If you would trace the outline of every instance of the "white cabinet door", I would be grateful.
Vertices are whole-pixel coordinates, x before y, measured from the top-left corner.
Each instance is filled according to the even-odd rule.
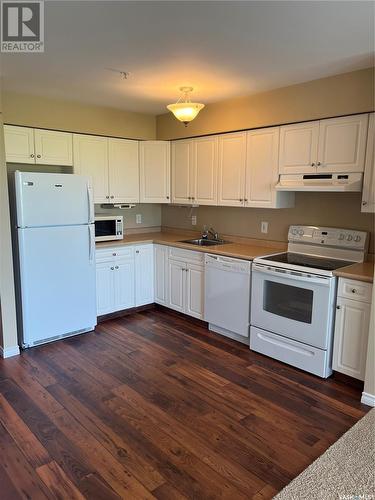
[[[25,163],[34,164],[35,162],[34,139],[34,131],[32,128],[4,125],[5,153],[7,162]]]
[[[194,184],[192,162],[192,158],[193,142],[190,140],[180,140],[172,143],[171,149],[172,159],[171,167],[172,175],[172,203],[191,203],[191,197],[193,196]]]
[[[246,160],[246,133],[223,134],[219,136],[219,169],[218,192],[218,205],[225,206],[243,206]]]
[[[337,305],[335,329],[334,340],[333,369],[360,380],[364,380],[367,350],[370,313],[370,304],[339,297],[337,300]]]
[[[135,247],[135,303],[137,307],[142,305],[154,303],[154,259],[153,244],[148,245],[140,245]]]
[[[276,195],[275,186],[278,180],[278,162],[279,140],[279,128],[269,128],[248,132],[247,136],[247,154],[246,177],[246,183],[245,206],[272,208],[276,206]]]
[[[364,178],[362,196],[362,206],[361,211],[375,213],[375,113],[371,113],[369,119],[369,123],[367,144],[365,166]]]
[[[211,137],[204,137],[193,141],[193,174],[192,178],[194,183],[193,190],[193,201],[201,205],[217,205],[217,190],[218,168],[218,136],[213,136]]]
[[[204,268],[200,266],[190,264],[186,265],[188,270],[186,274],[186,289],[185,312],[189,315],[195,317],[199,319],[203,319],[204,305]]]
[[[97,305],[97,314],[98,316],[106,314],[113,312],[114,308],[114,262],[110,261],[104,262],[97,262],[96,267],[96,283]]]
[[[114,268],[114,311],[116,311],[135,307],[135,264],[134,259],[115,260]]]
[[[139,142],[132,140],[110,138],[108,143],[109,165],[109,194],[111,203],[139,203]]]
[[[359,115],[323,120],[320,121],[319,143],[317,162],[318,172],[363,172],[364,168],[365,153],[368,125],[368,114]]]
[[[169,259],[168,264],[168,299],[167,306],[177,311],[184,312],[184,295],[186,276],[186,264],[183,262],[176,261]]]
[[[163,245],[154,245],[154,299],[156,303],[163,305],[167,305],[168,295],[168,247]]]
[[[74,172],[83,175],[91,176],[93,184],[94,203],[109,203],[109,190],[108,167],[108,139],[104,137],[91,136],[87,135],[73,134],[73,141],[74,167]]]
[[[170,203],[170,141],[140,141],[140,203]]]
[[[280,141],[279,164],[279,174],[308,173],[315,173],[318,153],[319,121],[308,122],[284,126],[280,127]]]
[[[70,133],[39,129],[35,129],[34,131],[36,163],[46,165],[73,166],[73,147],[72,134]]]

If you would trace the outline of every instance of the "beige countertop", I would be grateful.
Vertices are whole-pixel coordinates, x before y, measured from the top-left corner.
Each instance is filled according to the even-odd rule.
[[[368,282],[373,282],[374,270],[374,262],[364,262],[362,263],[358,263],[347,266],[334,271],[334,274],[339,277],[349,278],[350,279]]]
[[[268,246],[266,242],[260,241],[255,244],[251,243],[231,243],[209,247],[201,247],[186,243],[181,243],[181,240],[192,239],[191,234],[184,233],[158,232],[151,232],[149,233],[143,233],[126,235],[123,240],[99,242],[95,245],[97,249],[108,247],[112,247],[136,244],[139,243],[153,243],[172,246],[180,248],[238,258],[248,260],[252,260],[256,257],[279,252],[285,250],[285,246],[281,242],[279,246],[272,245]]]

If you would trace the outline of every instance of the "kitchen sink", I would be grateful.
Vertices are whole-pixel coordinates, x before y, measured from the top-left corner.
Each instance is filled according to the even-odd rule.
[[[228,241],[222,240],[218,239],[218,240],[209,239],[205,239],[201,238],[202,239],[195,239],[179,241],[182,243],[186,243],[198,246],[212,246],[226,244],[231,243]]]

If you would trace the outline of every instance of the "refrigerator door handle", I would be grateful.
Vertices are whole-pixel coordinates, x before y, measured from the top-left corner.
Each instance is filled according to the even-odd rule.
[[[89,236],[89,262],[92,263],[94,258],[95,252],[95,241],[94,226],[95,225],[91,224],[88,226]]]
[[[92,193],[92,189],[89,183],[87,185],[87,189],[88,207],[89,211],[88,209],[89,218],[88,222],[91,223],[95,222],[94,221],[94,214],[93,207],[94,209]]]

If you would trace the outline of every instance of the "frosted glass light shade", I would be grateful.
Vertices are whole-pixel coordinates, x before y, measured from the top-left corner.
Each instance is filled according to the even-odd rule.
[[[191,121],[197,116],[201,109],[203,109],[205,105],[200,103],[186,102],[180,102],[178,103],[167,105],[167,109],[172,112],[177,119],[182,122],[186,125]]]

